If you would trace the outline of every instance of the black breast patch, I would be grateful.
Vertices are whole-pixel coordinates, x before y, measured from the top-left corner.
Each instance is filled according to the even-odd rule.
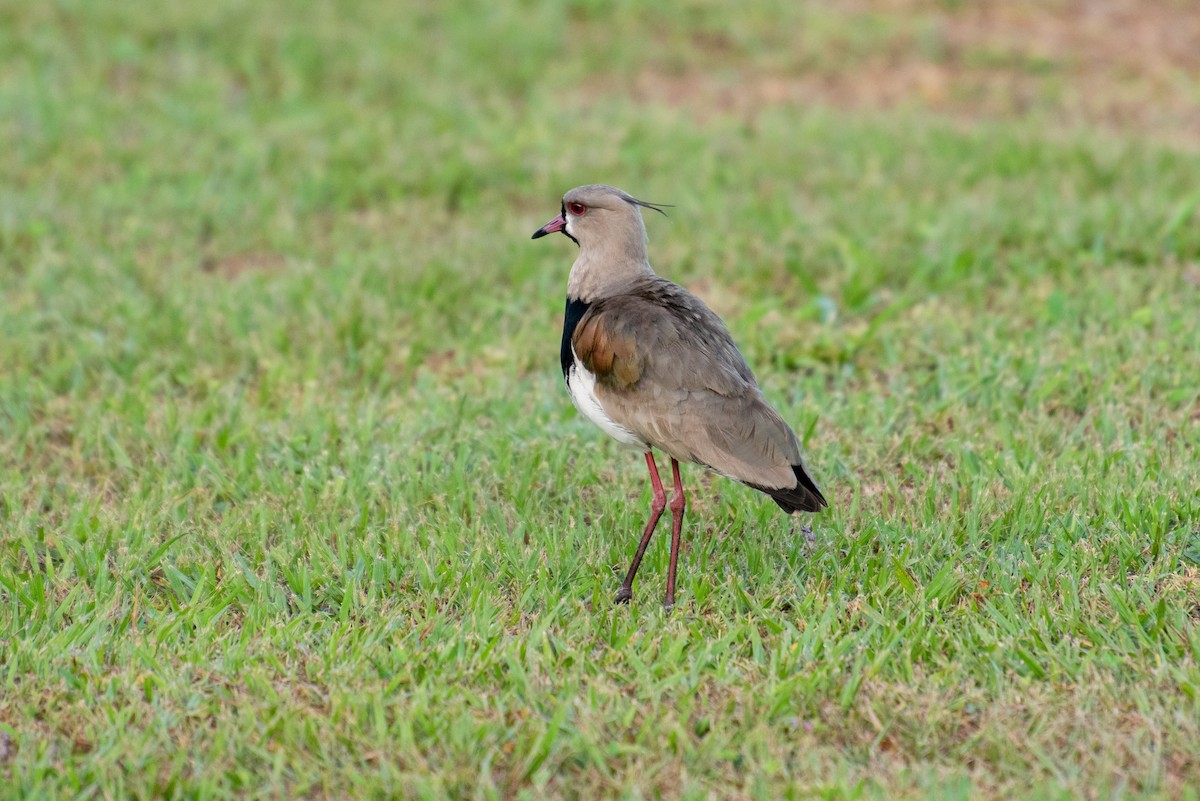
[[[591,303],[568,297],[565,306],[563,329],[560,353],[560,360],[563,373],[566,378],[573,363],[572,338],[579,323],[591,305]]]

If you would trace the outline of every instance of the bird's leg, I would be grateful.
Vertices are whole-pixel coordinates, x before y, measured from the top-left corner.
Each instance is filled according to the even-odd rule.
[[[632,596],[632,584],[654,530],[666,506],[666,499],[657,468],[652,452],[646,451],[645,456],[653,489],[653,497],[651,507],[651,514],[630,568],[624,581],[618,591],[615,603],[628,603]]]
[[[668,609],[673,608],[675,600],[675,589],[676,571],[681,538],[681,532],[686,500],[679,470],[679,465],[676,459],[671,459],[674,486],[670,505],[672,512],[672,532],[665,605]]]

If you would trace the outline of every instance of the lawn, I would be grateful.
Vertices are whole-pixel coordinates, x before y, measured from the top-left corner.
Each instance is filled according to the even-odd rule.
[[[629,2],[298,3],[0,1],[0,798],[1200,798],[1200,77],[1171,47],[1200,24],[1190,4],[1161,0],[1131,22],[1016,0],[988,22],[971,2],[692,2],[660,10]],[[674,208],[647,218],[652,263],[721,313],[771,400],[796,429],[832,508],[810,519],[787,518],[764,496],[693,467],[676,610],[663,612],[668,536],[652,541],[630,606],[611,605],[649,509],[644,465],[574,411],[557,360],[566,276],[576,248],[562,236],[529,242],[568,187],[603,181]],[[1104,51],[1096,31],[1136,46]]]

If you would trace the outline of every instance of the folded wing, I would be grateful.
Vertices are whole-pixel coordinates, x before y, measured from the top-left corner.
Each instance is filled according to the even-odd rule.
[[[764,399],[749,368],[719,318],[694,296],[663,278],[653,277],[638,282],[626,292],[594,302],[580,321],[571,340],[576,357],[596,378],[596,396],[611,419],[678,460],[698,463],[770,495],[786,511],[816,511],[826,502],[804,467],[795,433]]]

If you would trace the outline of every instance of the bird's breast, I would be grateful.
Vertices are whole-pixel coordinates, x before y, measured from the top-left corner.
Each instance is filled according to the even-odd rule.
[[[649,449],[649,444],[638,434],[613,420],[606,411],[597,393],[596,378],[575,356],[573,350],[569,353],[571,360],[565,372],[567,387],[573,402],[581,413],[606,433],[624,445],[644,451]]]
[[[572,338],[581,320],[591,305],[591,303],[572,298],[568,296],[566,302],[560,351],[560,362],[564,377],[569,379],[568,373],[575,360],[572,345]]]

